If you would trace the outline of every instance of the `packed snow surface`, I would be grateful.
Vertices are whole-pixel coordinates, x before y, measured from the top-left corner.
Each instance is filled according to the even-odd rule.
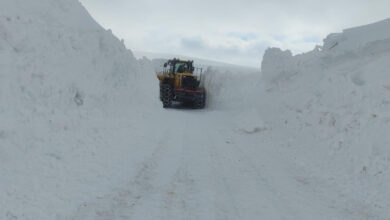
[[[137,60],[111,32],[105,30],[96,23],[77,0],[1,0],[0,5],[0,219],[21,220],[178,219],[292,219],[296,220],[331,219],[353,220],[360,219],[388,220],[390,216],[390,135],[390,21],[386,20],[378,23],[346,30],[342,33],[329,35],[323,45],[308,53],[294,56],[288,51],[272,48],[265,53],[260,73],[243,68],[233,70],[229,67],[206,67],[207,78],[203,82],[208,92],[208,104],[205,110],[163,109],[158,98],[158,84],[155,74],[156,62],[145,58]]]

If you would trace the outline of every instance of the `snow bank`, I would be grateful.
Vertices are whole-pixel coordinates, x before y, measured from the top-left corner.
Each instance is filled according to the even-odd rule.
[[[109,30],[105,30],[96,23],[77,0],[1,0],[0,5],[0,172],[0,219],[63,219],[70,215],[81,203],[106,192],[115,181],[124,182],[123,177],[112,170],[124,169],[130,172],[134,167],[123,165],[128,160],[137,161],[136,157],[123,156],[132,148],[123,140],[133,133],[133,143],[141,142],[142,136],[133,127],[142,127],[139,117],[148,117],[152,108],[161,107],[157,101],[158,88],[145,85],[156,85],[156,79],[150,63],[146,60],[137,61],[132,54]],[[143,151],[138,156],[142,158]]]
[[[389,103],[390,64],[390,20],[385,20],[374,24],[345,30],[343,33],[329,35],[324,41],[324,45],[308,53],[294,56],[289,52],[273,48],[266,51],[262,67],[263,83],[260,92],[264,94],[261,98],[262,114],[273,129],[272,135],[287,157],[292,158],[307,179],[307,184],[323,196],[324,200],[330,199],[335,202],[335,207],[345,213],[343,219],[386,219],[390,214],[384,207],[389,207],[390,187],[384,183],[390,181],[390,152],[389,148],[390,138],[386,133],[390,128],[389,119],[390,101]]]
[[[270,48],[265,52],[262,64],[262,68],[263,80],[270,82],[285,81],[296,75],[304,69],[307,72],[310,68],[314,68],[312,71],[314,75],[317,71],[318,67],[325,70],[328,66],[340,63],[344,63],[348,61],[364,60],[377,57],[387,53],[390,51],[390,19],[389,19],[373,24],[344,30],[342,33],[330,34],[324,41],[324,46],[317,46],[314,50],[304,54],[293,56],[290,51],[282,51],[277,48]]]
[[[78,1],[15,1],[7,0],[1,2],[0,33],[0,60],[2,68],[1,73],[1,94],[8,94],[1,96],[1,103],[14,102],[10,107],[16,107],[11,111],[32,111],[37,105],[46,107],[39,110],[46,114],[55,109],[68,109],[79,106],[90,108],[99,108],[109,104],[118,103],[122,99],[121,94],[136,92],[135,85],[139,83],[141,78],[147,78],[146,74],[141,74],[141,67],[130,51],[109,31],[103,30],[88,14]],[[12,98],[8,96],[12,90]]]
[[[296,69],[296,66],[292,63],[294,63],[294,59],[292,54],[291,51],[287,50],[288,51],[283,51],[278,48],[269,48],[266,52],[263,59],[262,64],[262,69],[263,77],[262,79],[268,82],[272,82],[278,79],[282,79],[283,78],[287,79],[289,76],[293,75],[294,71],[293,69]]]
[[[323,49],[327,51],[342,51],[346,52],[361,49],[370,44],[374,42],[386,40],[390,39],[390,28],[389,30],[390,23],[390,19],[387,19],[376,23],[344,30],[342,33],[335,34],[331,34],[324,40],[324,44]]]
[[[253,93],[259,85],[261,75],[260,72],[255,69],[248,68],[236,69],[228,67],[212,67],[207,68],[204,75],[204,85],[207,91],[207,110],[221,110],[225,111],[232,110],[241,110],[245,106],[251,106],[250,100],[256,98]]]

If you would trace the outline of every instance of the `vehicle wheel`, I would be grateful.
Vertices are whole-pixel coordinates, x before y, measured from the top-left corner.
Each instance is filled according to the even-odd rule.
[[[206,103],[206,95],[204,94],[199,95],[195,100],[194,103],[194,107],[200,109],[204,108]]]
[[[170,107],[172,103],[173,95],[172,87],[168,84],[163,84],[161,87],[161,96],[164,108]]]
[[[182,104],[182,106],[187,107],[192,107],[193,106],[193,102],[191,101],[183,101]]]

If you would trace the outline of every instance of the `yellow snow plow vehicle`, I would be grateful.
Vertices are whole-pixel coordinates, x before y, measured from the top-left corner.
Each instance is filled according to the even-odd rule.
[[[193,67],[193,61],[176,59],[168,60],[164,65],[164,70],[156,75],[159,79],[160,91],[160,99],[163,103],[163,107],[166,108],[171,107],[173,102],[179,102],[186,105],[191,107],[200,109],[205,107],[206,99],[206,93],[204,88],[200,86],[202,77],[202,69]]]

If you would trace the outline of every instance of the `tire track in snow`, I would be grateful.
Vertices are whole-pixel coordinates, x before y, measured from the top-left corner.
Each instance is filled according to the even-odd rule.
[[[165,143],[166,139],[164,134],[162,138],[153,152],[150,157],[143,162],[137,172],[133,180],[123,189],[118,192],[114,192],[113,194],[109,194],[93,202],[81,204],[74,215],[69,219],[76,220],[86,220],[90,219],[97,220],[131,219],[135,208],[139,203],[155,190],[152,183],[158,166],[158,163],[167,151],[166,149],[169,144]]]
[[[166,128],[167,133],[161,135],[159,143],[149,158],[145,160],[132,181],[120,191],[112,193],[96,201],[81,205],[73,219],[93,220],[120,219],[164,219],[247,219],[257,215],[266,219],[284,219],[282,214],[278,214],[282,209],[284,213],[291,213],[292,219],[298,219],[292,209],[287,205],[278,191],[260,171],[242,149],[235,145],[225,143],[226,133],[219,133],[215,126],[205,129],[188,127],[196,123],[201,123],[197,115],[183,114],[171,123],[176,127],[174,131]],[[158,175],[167,175],[162,180]]]
[[[200,219],[195,217],[197,215],[196,210],[191,210],[191,196],[196,193],[195,186],[194,188],[195,181],[190,175],[188,171],[188,167],[187,166],[183,167],[180,167],[177,171],[168,188],[164,193],[162,201],[163,205],[162,214],[162,219]]]
[[[210,164],[204,159],[208,157],[204,149],[204,144],[205,140],[199,138],[203,131],[199,129],[194,129],[191,125],[199,121],[199,118],[195,116],[185,114],[185,118],[179,119],[181,125],[184,125],[181,130],[181,159],[177,167],[176,173],[175,173],[162,197],[163,204],[162,217],[161,219],[209,219],[210,208],[209,195],[205,192],[208,182],[203,175],[212,176],[206,164]],[[203,163],[199,164],[201,160]]]
[[[185,127],[182,131],[183,140],[181,144],[182,146],[181,160],[179,165],[177,166],[177,170],[171,181],[167,190],[164,190],[164,194],[162,199],[163,207],[161,215],[163,216],[162,219],[176,219],[180,217],[182,219],[190,219],[188,215],[184,214],[187,212],[188,214],[188,199],[189,189],[194,182],[194,180],[189,177],[187,156],[188,152],[188,147],[185,143],[188,138],[184,131],[187,129]]]
[[[246,154],[242,149],[235,144],[232,144],[234,150],[236,151],[237,155],[241,155],[241,161],[245,161],[245,163],[241,163],[241,164],[246,166],[250,170],[252,170],[253,178],[257,183],[259,185],[267,189],[267,192],[271,192],[273,194],[269,196],[267,196],[269,200],[269,201],[273,201],[273,206],[280,206],[282,207],[277,210],[284,210],[288,212],[290,214],[289,219],[303,219],[302,217],[297,215],[296,211],[289,206],[287,201],[283,197],[282,193],[272,184],[270,182],[259,170],[254,164],[253,162]],[[281,215],[282,219],[284,218]]]
[[[219,152],[216,147],[215,141],[210,135],[209,133],[206,133],[207,138],[209,141],[209,155],[211,159],[211,164],[214,175],[214,179],[213,180],[215,184],[216,192],[223,187],[224,191],[223,197],[228,197],[222,201],[229,201],[228,207],[220,207],[221,205],[223,206],[226,204],[219,204],[219,202],[217,199],[215,205],[218,209],[218,213],[216,213],[217,219],[242,219],[239,208],[237,207],[237,203],[235,198],[232,192],[232,188],[228,183],[227,176],[225,172],[226,167],[221,159],[223,152]],[[229,210],[233,210],[232,215]]]
[[[220,140],[219,144],[212,143],[211,146],[213,157],[217,162],[218,166],[217,170],[221,172],[224,187],[228,191],[227,194],[232,200],[231,206],[234,207],[235,213],[234,217],[228,216],[222,219],[246,219],[250,217],[257,216],[264,219],[286,219],[283,215],[283,213],[289,213],[288,219],[300,219],[297,214],[288,204],[281,194],[259,170],[255,166],[249,157],[235,144],[226,144],[224,140]],[[227,134],[215,135],[216,136],[223,137]],[[279,210],[285,210],[282,212]],[[226,178],[227,176],[231,178]]]

